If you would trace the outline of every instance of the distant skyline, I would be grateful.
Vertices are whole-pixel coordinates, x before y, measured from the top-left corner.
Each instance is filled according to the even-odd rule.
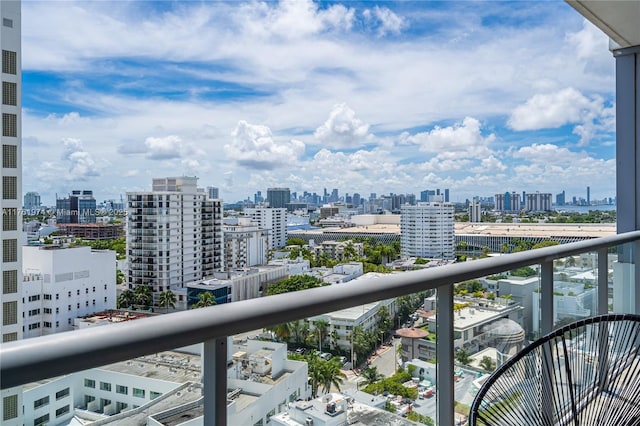
[[[150,190],[152,177],[198,175],[200,187],[217,186],[225,202],[236,202],[271,187],[288,187],[300,193],[338,187],[342,193],[420,193],[423,189],[450,188],[452,201],[509,191],[548,192],[584,197],[589,184],[591,201],[615,196],[615,133],[614,62],[606,37],[564,2],[465,2],[313,2],[301,0],[274,2],[203,2],[183,1],[49,2],[24,0],[22,5],[23,105],[23,192],[38,191],[46,205],[74,189],[92,189],[98,199],[117,199],[128,191]]]

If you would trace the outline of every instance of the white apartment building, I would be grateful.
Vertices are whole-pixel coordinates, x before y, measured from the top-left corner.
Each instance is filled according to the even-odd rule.
[[[541,193],[537,192],[532,194],[530,193],[526,194],[526,201],[525,210],[531,212],[537,212],[552,211],[552,193]]]
[[[20,248],[22,240],[21,218],[19,214],[22,202],[22,196],[21,89],[21,1],[0,1],[0,12],[2,23],[0,30],[0,43],[2,51],[2,102],[0,106],[2,117],[2,196],[0,200],[0,207],[2,211],[2,227],[0,252],[2,276],[2,294],[0,306],[1,317],[0,330],[3,343],[22,339],[22,295],[19,287],[22,282],[22,254]],[[5,426],[23,425],[21,409],[22,402],[21,388],[17,387],[0,391],[0,422]]]
[[[269,231],[269,249],[279,249],[285,246],[287,239],[287,208],[256,207],[244,209],[245,216],[249,218],[261,228]]]
[[[329,259],[340,260],[345,260],[345,248],[348,252],[349,248],[350,248],[356,257],[362,257],[364,253],[364,244],[355,242],[351,241],[324,241],[317,245],[315,244],[311,245],[311,248],[316,256],[327,255]]]
[[[454,231],[454,207],[452,203],[442,202],[424,203],[420,202],[415,205],[404,204],[401,208],[400,228],[401,234],[401,254],[402,258],[417,257],[436,259],[453,259],[455,246]]]
[[[481,222],[481,204],[478,200],[474,200],[469,203],[468,211],[469,221],[470,222],[474,222],[472,223]]]
[[[231,223],[223,223],[224,242],[225,246],[224,254],[225,262],[225,270],[230,270],[252,266],[266,264],[269,247],[269,231],[261,228],[249,218],[239,218]]]
[[[77,317],[116,308],[116,266],[115,251],[107,250],[93,250],[89,247],[64,248],[59,246],[22,246],[24,277],[22,288],[22,297],[24,301],[23,333],[25,338],[34,337],[73,330],[73,321]]]
[[[495,194],[494,198],[495,202],[495,210],[503,212],[520,212],[521,208],[520,203],[520,194],[515,192],[506,192],[502,194]]]
[[[128,215],[126,240],[127,244],[128,284],[131,289],[141,285],[151,286],[155,295],[167,290],[181,288],[187,283],[203,278],[223,269],[222,200],[208,198],[206,193],[197,189],[197,177],[170,177],[166,178],[153,178],[151,192],[127,192]]]

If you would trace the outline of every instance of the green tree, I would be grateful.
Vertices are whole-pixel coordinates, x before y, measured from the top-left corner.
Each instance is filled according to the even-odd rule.
[[[286,246],[296,245],[301,247],[306,245],[307,243],[306,241],[300,238],[289,238],[286,243]]]
[[[546,240],[532,246],[532,249],[535,249],[547,247],[558,245],[561,244],[557,241],[553,240]]]
[[[328,330],[330,325],[328,321],[324,320],[318,320],[313,323],[314,327],[314,335],[318,342],[320,352],[322,352],[324,342],[326,339],[328,334]]]
[[[471,358],[469,353],[465,349],[461,349],[455,352],[455,358],[457,362],[463,365],[467,365],[471,362]]]
[[[132,307],[136,302],[136,296],[132,290],[126,289],[118,296],[117,301],[117,309],[126,309]]]
[[[351,240],[347,242],[343,251],[343,260],[349,260],[356,259],[357,257],[357,251],[352,240],[351,242]]]
[[[146,285],[137,285],[134,289],[135,303],[139,308],[144,309],[149,309],[153,301],[153,296],[151,287]]]
[[[337,358],[333,358],[328,361],[323,361],[320,365],[322,381],[321,382],[325,393],[331,392],[332,385],[336,387],[338,391],[340,391],[340,387],[346,377],[346,375],[341,371],[339,361]]]
[[[296,291],[328,285],[318,278],[308,275],[296,275],[270,285],[267,291],[267,295],[272,295]]]
[[[194,304],[192,305],[192,309],[195,309],[207,307],[216,305],[217,303],[214,296],[211,292],[207,291],[198,294],[198,301]]]
[[[369,366],[361,371],[361,376],[364,380],[361,381],[362,385],[366,386],[372,384],[376,383],[384,378],[383,374],[379,373],[376,366]]]
[[[287,341],[291,335],[291,323],[280,323],[282,324],[277,324],[273,326],[267,327],[265,328],[272,332],[278,340],[283,341]]]
[[[309,325],[306,321],[302,320],[296,320],[290,323],[289,322],[289,327],[290,333],[293,337],[294,342],[299,346],[304,340],[304,336],[308,335],[309,329]]]
[[[125,277],[124,273],[121,270],[117,269],[116,270],[116,284],[119,285],[123,283],[124,283]]]
[[[434,420],[431,417],[424,415],[412,410],[407,413],[407,419],[411,421],[423,424],[429,426],[434,426],[435,424]]]
[[[484,356],[481,360],[479,364],[485,371],[490,372],[494,371],[496,367],[495,363],[490,357],[486,356]]]
[[[167,290],[160,293],[158,301],[159,305],[165,308],[165,313],[168,312],[169,307],[170,308],[175,308],[176,298],[175,294],[169,289],[167,289]]]

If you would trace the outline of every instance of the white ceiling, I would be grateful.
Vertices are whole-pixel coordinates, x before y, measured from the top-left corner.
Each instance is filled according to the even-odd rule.
[[[620,48],[635,46],[640,46],[640,0],[566,0],[567,3],[575,9],[588,20],[595,25],[611,38]]]

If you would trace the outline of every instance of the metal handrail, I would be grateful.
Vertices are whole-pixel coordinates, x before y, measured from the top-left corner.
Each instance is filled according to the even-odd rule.
[[[640,240],[640,230],[617,235],[544,248],[433,268],[359,280],[355,282],[242,301],[207,308],[172,313],[104,327],[99,327],[5,343],[0,348],[0,388],[5,389],[53,377],[206,341],[363,304],[454,284],[459,282],[529,265],[547,262],[560,258]]]

